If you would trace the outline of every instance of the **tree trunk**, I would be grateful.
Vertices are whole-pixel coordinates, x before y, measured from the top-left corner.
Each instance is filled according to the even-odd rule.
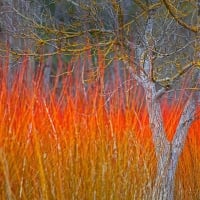
[[[156,96],[157,93],[155,85],[156,84],[144,79],[143,79],[143,86],[145,90],[146,98],[146,102],[148,110],[149,117],[149,121],[151,128],[157,161],[157,172],[155,182],[153,189],[153,200],[174,200],[174,194],[175,174],[178,160],[183,149],[184,145],[188,132],[189,127],[194,119],[195,109],[196,108],[195,101],[192,93],[186,103],[184,108],[172,142],[169,142],[166,136],[163,123],[163,119],[160,104]]]
[[[159,103],[158,93],[163,90],[157,91],[156,86],[153,80],[153,68],[152,49],[154,49],[154,43],[152,40],[154,20],[154,16],[155,10],[151,10],[153,11],[148,13],[148,18],[146,24],[144,37],[145,47],[147,51],[139,55],[140,65],[143,66],[143,71],[141,70],[140,74],[140,78],[137,78],[143,87],[145,91],[146,99],[146,103],[148,111],[149,117],[149,121],[152,133],[153,141],[155,147],[155,151],[157,162],[157,172],[155,182],[153,189],[152,200],[174,200],[174,194],[175,174],[178,160],[183,149],[188,130],[191,124],[194,119],[195,110],[196,106],[192,92],[185,105],[178,125],[172,142],[168,141],[166,136],[160,102]],[[141,56],[145,53],[147,53],[145,57]],[[158,2],[154,0],[151,2],[155,3]]]
[[[157,173],[155,183],[153,190],[153,199],[156,200],[173,200],[174,196],[174,192],[175,174],[176,168],[178,159],[173,160],[173,159],[170,155],[170,147],[167,151],[166,149],[166,155],[162,155],[164,156],[158,160],[157,169]]]

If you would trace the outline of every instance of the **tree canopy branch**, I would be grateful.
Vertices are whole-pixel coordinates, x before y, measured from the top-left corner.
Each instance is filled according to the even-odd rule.
[[[193,32],[197,33],[198,29],[198,26],[193,26],[186,23],[182,20],[180,18],[178,15],[179,12],[178,11],[173,5],[170,1],[171,0],[163,0],[163,2],[165,6],[169,12],[174,18],[178,23],[179,24],[189,30]]]

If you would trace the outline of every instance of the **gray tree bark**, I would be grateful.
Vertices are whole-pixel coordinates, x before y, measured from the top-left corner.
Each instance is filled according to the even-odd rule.
[[[155,180],[155,184],[153,188],[153,194],[152,199],[157,200],[174,200],[174,194],[175,174],[177,166],[178,160],[183,149],[188,130],[194,118],[196,106],[194,96],[192,92],[185,105],[172,142],[171,142],[166,138],[166,134],[164,129],[162,112],[161,111],[161,107],[158,96],[161,92],[156,90],[156,85],[152,78],[152,72],[153,68],[152,55],[153,44],[152,39],[154,23],[154,16],[155,10],[152,10],[149,14],[146,25],[145,29],[144,40],[145,46],[144,51],[147,51],[141,53],[140,61],[143,65],[143,69],[140,73],[140,77],[136,78],[144,88],[146,97],[146,103],[148,111],[149,117],[149,121],[152,133],[155,150],[157,161],[157,172]],[[146,57],[142,56],[146,52]]]

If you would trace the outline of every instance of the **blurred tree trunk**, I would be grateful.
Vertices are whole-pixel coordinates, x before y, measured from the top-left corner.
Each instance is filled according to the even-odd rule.
[[[31,36],[32,31],[33,33],[34,27],[29,27],[29,22],[23,18],[23,16],[33,18],[35,10],[31,8],[31,2],[23,0],[16,1],[8,0],[10,1],[2,0],[1,3],[1,9],[0,7],[1,12],[2,28],[1,26],[2,32],[2,43],[7,49],[9,53],[6,58],[9,63],[7,73],[7,86],[10,91],[13,81],[14,74],[16,74],[22,67],[26,67],[24,76],[24,80],[27,84],[27,87],[32,87],[32,82],[34,73],[34,69],[35,65],[33,57],[29,57],[27,58],[26,54],[32,53],[33,46],[31,40],[26,38],[27,36]],[[27,59],[26,66],[22,66],[21,63],[25,59]]]

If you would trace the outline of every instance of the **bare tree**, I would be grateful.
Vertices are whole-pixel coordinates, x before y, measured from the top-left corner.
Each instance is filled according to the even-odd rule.
[[[195,117],[195,113],[196,105],[195,96],[194,92],[191,92],[186,102],[180,119],[176,129],[175,134],[172,141],[169,141],[166,136],[160,102],[159,101],[160,98],[165,92],[173,87],[173,82],[178,79],[185,73],[189,73],[192,68],[198,63],[194,61],[189,63],[182,68],[181,72],[176,74],[169,78],[165,76],[165,80],[168,82],[168,86],[157,89],[156,84],[160,81],[155,79],[153,70],[155,69],[154,62],[153,53],[155,50],[154,30],[156,26],[156,15],[158,8],[156,6],[162,3],[158,1],[148,1],[149,5],[143,5],[148,11],[148,15],[144,29],[144,34],[142,37],[144,44],[144,48],[140,52],[139,59],[143,66],[141,67],[139,75],[132,72],[133,77],[141,84],[145,91],[147,108],[148,108],[149,118],[149,122],[151,127],[155,149],[157,161],[157,174],[153,191],[153,199],[168,199],[172,200],[173,198],[174,183],[176,168],[178,161],[180,155],[183,149],[188,130]],[[167,0],[163,2],[172,15],[172,19],[176,21],[187,29],[189,28],[192,31],[197,30],[195,25],[190,27],[183,21],[179,17],[174,14],[175,11],[169,10],[175,6],[171,4],[166,4]],[[192,84],[194,88],[198,85]],[[195,75],[196,72],[192,73]]]
[[[151,0],[143,1],[137,0],[131,1],[127,0],[123,2],[116,0],[97,1],[91,0],[86,1],[72,0],[62,1],[57,4],[54,2],[55,9],[51,9],[46,5],[41,5],[37,8],[35,3],[32,9],[26,1],[19,1],[18,7],[11,1],[4,6],[10,9],[6,9],[7,17],[6,21],[12,25],[11,27],[6,30],[10,37],[14,40],[16,35],[24,40],[25,43],[30,40],[34,47],[27,53],[21,46],[18,50],[16,47],[11,51],[13,55],[20,56],[24,55],[37,57],[44,56],[46,60],[47,67],[49,67],[53,55],[62,55],[85,56],[85,52],[91,51],[94,57],[99,49],[107,60],[107,66],[110,66],[114,59],[117,59],[120,67],[124,67],[137,82],[143,87],[149,116],[149,121],[152,133],[157,161],[157,173],[153,190],[153,199],[164,200],[173,200],[173,196],[175,176],[178,160],[183,149],[189,128],[195,118],[195,114],[198,96],[192,89],[187,94],[184,107],[172,141],[167,140],[161,108],[161,97],[168,92],[175,92],[176,88],[180,87],[185,75],[193,77],[189,87],[199,89],[198,79],[199,75],[198,71],[199,65],[199,16],[199,1],[173,1],[173,3],[169,0]],[[23,26],[18,29],[14,22],[13,13],[17,18]],[[26,8],[31,10],[31,16],[19,9],[21,4]],[[49,68],[46,71],[45,85],[48,86],[50,73]],[[184,2],[190,8],[183,12]],[[28,27],[26,34],[20,32],[26,27]],[[135,57],[132,60],[130,52],[134,52]],[[104,74],[99,72],[100,76],[104,76]],[[107,80],[101,79],[101,83]]]

